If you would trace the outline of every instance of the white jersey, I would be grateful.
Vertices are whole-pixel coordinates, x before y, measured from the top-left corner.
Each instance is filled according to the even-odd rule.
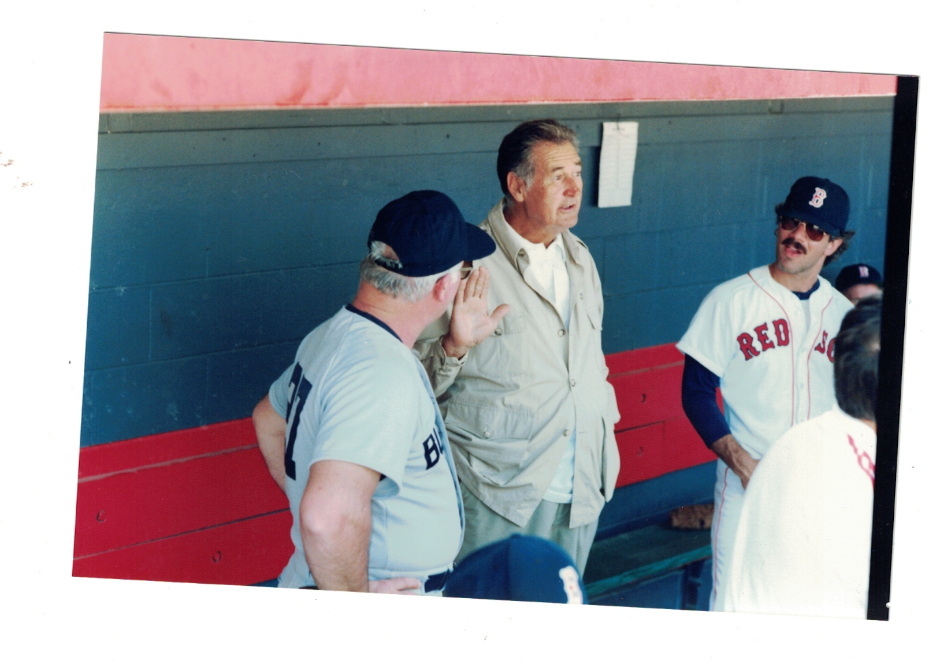
[[[865,618],[867,609],[876,436],[870,427],[837,408],[793,428],[769,450],[749,481],[727,572],[718,591],[717,610]]]
[[[771,445],[792,426],[829,410],[835,403],[833,376],[833,342],[846,312],[853,306],[824,279],[807,301],[807,309],[793,293],[772,278],[767,265],[715,287],[703,301],[677,348],[719,376],[725,417],[734,437],[753,458],[761,458]]]
[[[833,375],[833,341],[839,330],[844,316],[853,305],[824,279],[808,299],[802,300],[772,278],[767,265],[715,287],[702,303],[677,347],[719,377],[725,417],[734,438],[754,459],[761,459],[771,446],[794,425],[824,413],[836,405]],[[713,584],[710,606],[713,610],[737,527],[744,491],[739,478],[718,458],[712,530]]]
[[[315,585],[306,562],[300,533],[299,510],[312,464],[321,460],[336,460],[359,464],[382,474],[372,500],[372,526],[369,553],[369,579],[374,580],[403,576],[425,578],[449,570],[461,546],[463,527],[462,501],[444,427],[427,376],[416,357],[385,324],[348,306],[310,333],[299,346],[295,362],[272,386],[268,395],[275,410],[286,418],[285,489],[294,519],[291,537],[296,550],[280,577],[280,587]]]

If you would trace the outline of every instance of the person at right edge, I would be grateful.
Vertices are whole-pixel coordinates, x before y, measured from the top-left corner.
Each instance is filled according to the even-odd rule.
[[[836,404],[833,383],[833,346],[844,315],[853,305],[819,275],[821,269],[844,253],[854,232],[845,230],[849,215],[849,197],[842,187],[824,178],[805,176],[794,182],[784,203],[776,205],[775,261],[715,287],[705,298],[677,347],[686,356],[682,384],[682,402],[686,415],[703,441],[718,457],[711,536],[713,566],[710,610],[714,609],[739,520],[745,490],[755,468],[772,444],[793,426],[827,412]],[[723,414],[717,404],[716,390],[719,386],[723,401]]]
[[[863,619],[867,618],[874,492],[877,421],[878,368],[880,353],[881,295],[866,296],[845,317],[835,341],[834,383],[838,405],[817,418],[796,425],[771,447],[756,470],[745,493],[741,518],[728,562],[727,574],[717,594],[716,610],[742,612],[822,616]]]

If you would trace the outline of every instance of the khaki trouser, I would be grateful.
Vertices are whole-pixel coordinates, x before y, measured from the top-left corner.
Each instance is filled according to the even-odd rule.
[[[461,562],[465,556],[481,547],[506,538],[517,533],[548,539],[561,546],[576,564],[579,574],[583,575],[597,527],[597,521],[570,529],[569,524],[571,505],[542,500],[526,525],[522,527],[504,518],[488,507],[468,490],[465,485],[460,484],[466,523],[462,547],[456,559],[457,563]]]

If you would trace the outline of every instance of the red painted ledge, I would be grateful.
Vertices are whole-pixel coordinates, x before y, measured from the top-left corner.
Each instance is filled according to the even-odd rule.
[[[251,418],[237,420],[92,446],[82,448],[80,453],[78,479],[82,481],[93,478],[155,466],[256,445],[257,441]]]
[[[119,34],[104,35],[101,99],[101,112],[161,111],[482,104],[519,104],[543,102],[580,102],[765,99],[846,96],[895,95],[896,76],[785,70],[416,50]]]

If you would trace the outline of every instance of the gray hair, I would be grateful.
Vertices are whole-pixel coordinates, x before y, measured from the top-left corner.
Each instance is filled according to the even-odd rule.
[[[402,263],[389,245],[379,241],[372,241],[370,252],[362,261],[360,267],[360,281],[369,284],[384,294],[412,303],[418,302],[431,292],[439,279],[457,269],[458,265],[437,274],[420,277],[407,277],[385,268],[381,263],[396,269],[402,268]]]
[[[575,131],[553,119],[545,119],[525,122],[521,124],[505,136],[500,146],[497,159],[497,173],[505,199],[505,207],[508,208],[515,203],[507,185],[508,172],[514,172],[529,188],[535,173],[535,165],[533,161],[533,148],[537,143],[546,142],[557,144],[571,143],[578,153],[579,141]]]

